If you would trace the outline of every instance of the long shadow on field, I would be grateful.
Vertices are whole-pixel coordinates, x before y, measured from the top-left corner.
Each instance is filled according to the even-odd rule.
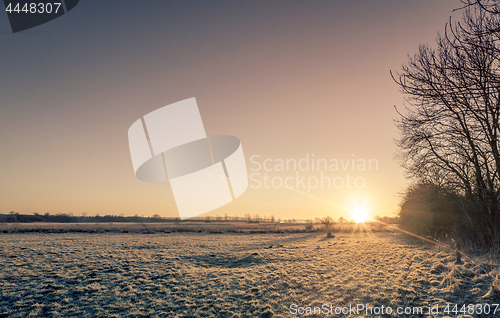
[[[282,239],[278,239],[266,241],[263,245],[271,246],[271,245],[275,246],[282,245],[289,243],[293,243],[306,241],[310,239],[315,238],[319,235],[317,234],[307,234],[305,235],[299,235],[291,237],[284,238]]]
[[[238,256],[227,254],[206,254],[190,257],[185,260],[189,261],[199,267],[206,267],[235,268],[240,268],[247,267],[263,263],[265,261],[261,254],[255,252],[250,254]]]
[[[244,248],[239,247],[235,249],[222,253],[215,253],[215,252],[189,256],[183,258],[185,261],[190,262],[194,265],[200,267],[241,268],[257,265],[269,261],[267,251],[283,251],[283,249],[293,249],[301,247],[293,246],[292,244],[305,242],[316,238],[318,234],[308,234],[306,235],[300,235],[278,239],[273,239],[257,243]]]

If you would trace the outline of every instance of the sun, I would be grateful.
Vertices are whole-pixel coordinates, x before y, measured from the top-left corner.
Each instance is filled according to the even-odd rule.
[[[363,223],[371,218],[369,217],[368,213],[368,211],[366,208],[362,207],[355,207],[354,209],[350,211],[351,215],[351,219],[355,221],[357,223]]]

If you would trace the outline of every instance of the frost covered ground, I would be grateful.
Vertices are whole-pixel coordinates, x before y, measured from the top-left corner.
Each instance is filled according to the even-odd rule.
[[[323,233],[240,234],[236,233],[212,234],[203,233],[174,233],[140,234],[120,233],[0,234],[0,317],[269,317],[295,317],[290,312],[326,305],[339,308],[361,304],[392,309],[423,306],[424,314],[404,314],[380,315],[363,312],[356,314],[325,315],[317,311],[309,317],[485,317],[500,316],[500,309],[495,316],[493,304],[500,302],[491,286],[496,284],[497,267],[477,258],[474,263],[465,257],[463,265],[457,265],[452,253],[396,233],[337,233],[334,238],[326,239]],[[459,311],[463,304],[492,304],[490,314],[477,314],[479,306],[475,307],[473,314],[464,314]],[[456,314],[451,311],[447,314],[442,311],[447,304],[458,305]],[[439,306],[439,314],[428,314],[428,305]]]

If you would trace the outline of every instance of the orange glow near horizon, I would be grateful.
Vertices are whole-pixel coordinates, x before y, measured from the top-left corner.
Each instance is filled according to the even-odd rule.
[[[393,158],[398,146],[392,141],[400,135],[393,119],[400,118],[392,105],[403,106],[404,96],[391,78],[389,70],[396,72],[418,48],[420,43],[433,43],[437,32],[443,30],[457,1],[443,0],[422,3],[393,1],[390,10],[373,1],[364,1],[362,6],[351,1],[281,2],[175,2],[159,1],[153,6],[143,6],[139,17],[131,19],[124,5],[117,14],[114,4],[103,1],[101,5],[114,14],[92,15],[92,28],[88,27],[92,7],[80,5],[71,16],[13,35],[8,25],[0,23],[3,43],[0,56],[7,67],[2,69],[3,86],[0,98],[0,213],[41,214],[106,215],[179,217],[179,213],[170,182],[156,183],[143,182],[135,177],[128,141],[128,129],[138,118],[164,106],[192,97],[196,98],[206,135],[228,134],[239,138],[245,155],[249,186],[242,195],[228,204],[197,217],[261,215],[268,218],[306,220],[328,216],[364,222],[375,216],[393,216],[399,211],[400,193],[406,186],[403,167]]]
[[[369,211],[366,208],[362,207],[356,207],[350,211],[351,215],[351,219],[355,221],[357,223],[363,223],[371,219],[369,215]]]

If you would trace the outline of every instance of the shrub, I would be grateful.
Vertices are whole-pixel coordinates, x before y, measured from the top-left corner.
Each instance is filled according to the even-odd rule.
[[[438,237],[442,235],[447,235],[456,234],[457,231],[464,230],[464,227],[470,226],[466,220],[462,202],[463,200],[459,195],[431,183],[425,182],[421,182],[409,187],[403,195],[399,217],[399,222],[402,228],[416,234],[425,235],[430,235],[434,237]]]

